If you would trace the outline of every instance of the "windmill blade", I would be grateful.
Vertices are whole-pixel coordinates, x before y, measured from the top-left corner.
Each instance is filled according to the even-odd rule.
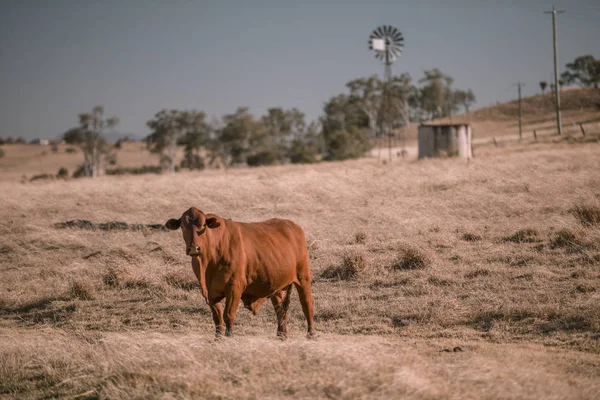
[[[383,27],[381,26],[377,28],[377,31],[380,36],[378,37],[384,37],[385,35],[383,29]]]
[[[399,33],[395,35],[394,34],[393,39],[395,41],[403,41],[404,39],[401,33]]]
[[[391,35],[394,36],[396,36],[399,32],[397,28],[393,27],[392,28]]]

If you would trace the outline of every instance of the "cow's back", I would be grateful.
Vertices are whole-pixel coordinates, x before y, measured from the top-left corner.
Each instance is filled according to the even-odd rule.
[[[236,223],[240,241],[243,248],[246,269],[245,274],[249,283],[257,282],[265,286],[266,291],[268,286],[274,288],[291,283],[296,279],[297,268],[307,257],[306,239],[302,228],[290,220],[274,218],[266,221],[254,223]]]

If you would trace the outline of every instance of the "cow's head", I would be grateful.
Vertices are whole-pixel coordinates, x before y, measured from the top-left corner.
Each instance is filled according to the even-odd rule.
[[[217,229],[220,225],[217,218],[213,217],[208,217],[203,212],[196,208],[193,207],[183,213],[180,219],[169,219],[164,226],[171,230],[176,230],[181,228],[186,247],[186,254],[193,257],[200,255],[206,244],[207,229]]]

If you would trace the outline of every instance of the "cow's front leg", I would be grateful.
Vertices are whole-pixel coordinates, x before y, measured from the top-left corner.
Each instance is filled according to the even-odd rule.
[[[222,298],[218,299],[214,299],[209,302],[209,304],[212,314],[213,320],[215,325],[216,333],[215,331],[216,337],[220,337],[225,331],[224,325],[223,310],[222,304],[221,302]]]
[[[242,292],[242,288],[235,284],[230,284],[226,291],[226,299],[224,317],[226,328],[225,332],[226,336],[232,336],[233,334],[232,330],[236,317],[237,309],[241,298]]]

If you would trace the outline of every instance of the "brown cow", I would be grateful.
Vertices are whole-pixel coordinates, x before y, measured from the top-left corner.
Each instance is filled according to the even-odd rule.
[[[255,314],[262,303],[270,298],[276,311],[278,322],[277,336],[286,338],[287,330],[288,309],[293,284],[298,290],[303,311],[307,320],[309,337],[313,336],[313,299],[311,291],[310,269],[305,235],[302,229],[292,221],[283,219],[271,219],[263,222],[251,223],[234,222],[212,214],[206,214],[193,207],[183,213],[181,219],[169,219],[165,225],[168,229],[175,230],[181,228],[186,246],[186,254],[192,257],[192,267],[201,287],[202,293],[211,309],[218,337],[223,333],[225,323],[227,336],[231,335],[240,298],[246,307]],[[224,313],[221,302],[225,298],[225,308]]]

